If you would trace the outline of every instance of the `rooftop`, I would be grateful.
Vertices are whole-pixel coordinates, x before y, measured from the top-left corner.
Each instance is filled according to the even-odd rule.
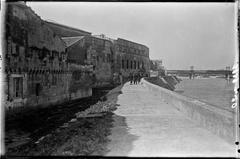
[[[113,42],[114,42],[115,39],[110,38],[104,35],[105,34],[102,34],[98,35],[92,35],[93,37],[106,40]]]
[[[84,38],[84,36],[78,36],[74,37],[63,37],[61,38],[65,43],[67,47],[68,47],[74,44],[80,40]]]
[[[46,23],[52,24],[58,26],[63,27],[77,31],[83,32],[89,34],[91,34],[91,32],[89,32],[76,28],[72,27],[57,23],[57,22],[50,20],[45,20]]]
[[[125,39],[119,38],[116,40],[121,40],[125,41],[139,45],[143,46],[147,48],[149,48],[147,46],[142,44],[131,41]]]

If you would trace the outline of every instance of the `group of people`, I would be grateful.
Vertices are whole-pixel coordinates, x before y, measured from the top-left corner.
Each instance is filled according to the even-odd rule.
[[[141,80],[142,76],[143,78],[144,76],[145,75],[140,72],[131,72],[128,77],[128,80],[129,80],[131,85],[134,84],[139,84]],[[124,78],[121,72],[119,74],[115,73],[114,74],[113,80],[117,83],[121,84],[121,85],[125,83],[123,82],[127,80],[127,79]]]
[[[142,74],[139,72],[134,72],[136,73],[131,73],[129,74],[130,84],[139,84],[142,77]]]

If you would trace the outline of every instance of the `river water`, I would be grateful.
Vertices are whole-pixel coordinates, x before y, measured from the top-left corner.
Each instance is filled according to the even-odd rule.
[[[175,91],[185,96],[186,96],[197,99],[206,103],[220,107],[232,111],[234,110],[231,107],[231,101],[234,96],[234,85],[231,80],[229,83],[226,79],[220,78],[200,78],[192,80],[184,78],[178,85],[177,83],[176,89]]]

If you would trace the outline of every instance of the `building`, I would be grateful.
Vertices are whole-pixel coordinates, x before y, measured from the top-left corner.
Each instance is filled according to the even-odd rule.
[[[95,78],[93,87],[102,87],[114,84],[114,73],[119,75],[120,71],[126,79],[129,75],[130,72],[135,72],[140,71],[148,76],[150,74],[149,53],[149,49],[145,45],[139,44],[134,42],[119,38],[117,40],[109,38],[102,34],[100,35],[93,35],[89,32],[67,26],[53,22],[47,22],[47,24],[67,43],[68,61],[76,60],[76,57],[79,57],[78,62],[83,64],[89,64],[93,65],[93,75]],[[74,45],[70,45],[73,41]],[[74,41],[75,38],[76,44]]]
[[[90,66],[83,68],[82,66],[68,62],[68,55],[66,51],[66,43],[48,27],[48,25],[23,2],[6,3],[7,11],[6,16],[5,49],[4,61],[5,67],[4,81],[5,85],[4,89],[6,97],[5,99],[7,108],[12,108],[24,106],[45,106],[60,103],[74,99],[90,96],[92,96],[91,87],[87,85],[87,88],[75,87],[75,76],[74,71],[78,70],[78,72],[88,72],[91,70]],[[74,86],[74,90],[70,89]]]
[[[130,41],[123,39],[119,38],[116,40],[114,40],[114,52],[115,50],[114,59],[114,66],[113,71],[119,73],[121,72],[123,76],[125,79],[129,77],[129,74],[135,72],[139,72],[139,71],[146,75],[149,75],[150,71],[149,49],[149,48],[144,45],[140,44]]]
[[[111,49],[112,44],[111,41],[97,37],[93,36],[81,36],[79,37],[65,37],[61,38],[66,42],[67,45],[68,59],[69,62],[73,62],[84,65],[92,65],[93,67],[94,84],[93,87],[101,87],[109,85],[112,83],[112,67],[113,63],[112,62],[113,52]]]
[[[162,60],[150,60],[150,64],[151,74],[154,76],[165,76],[166,75],[166,71],[163,65],[162,64]]]
[[[89,32],[55,23],[43,21],[34,11],[23,2],[6,3],[7,8],[5,28],[6,28],[5,37],[5,53],[4,57],[5,67],[5,71],[4,78],[5,86],[4,90],[6,95],[5,100],[7,108],[42,106],[54,105],[72,100],[92,96],[92,88],[109,86],[114,84],[115,74],[122,74],[126,80],[130,72],[141,72],[146,75],[149,75],[150,66],[149,53],[149,48],[144,45],[123,39],[118,38],[117,40],[111,39],[103,35],[93,35]]]
[[[92,65],[93,67],[94,84],[93,87],[102,87],[107,86],[112,84],[112,72],[113,62],[112,62],[114,51],[113,53],[112,46],[112,42],[109,40],[95,36],[79,36],[77,37],[62,37],[62,38],[65,42],[67,46],[68,57],[68,61],[71,62],[84,65]]]
[[[163,60],[151,60],[151,67],[150,65],[151,70],[155,70],[162,69],[163,68],[162,61]]]
[[[114,67],[113,58],[114,57],[113,42],[108,39],[96,36],[87,36],[85,37],[86,41],[85,40],[87,49],[88,47],[87,54],[87,63],[93,65],[93,69],[95,78],[95,86],[93,87],[101,87],[108,86],[113,84],[113,65]]]

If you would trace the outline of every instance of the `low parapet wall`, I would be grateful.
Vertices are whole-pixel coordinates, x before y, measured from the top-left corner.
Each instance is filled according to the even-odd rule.
[[[205,128],[229,142],[234,144],[235,136],[235,132],[234,125],[235,119],[234,117],[235,113],[230,111],[213,106],[199,101],[192,98],[186,97],[169,90],[165,89],[153,84],[146,81],[146,80],[142,79],[144,86],[153,92],[166,102],[175,107],[181,112],[185,114],[186,116]]]

